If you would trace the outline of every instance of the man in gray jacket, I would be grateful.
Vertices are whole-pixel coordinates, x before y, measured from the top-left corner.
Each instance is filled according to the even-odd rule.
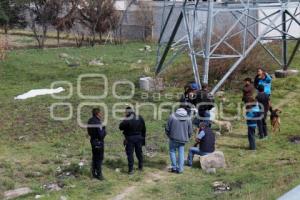
[[[184,169],[184,150],[185,142],[186,144],[189,140],[191,136],[193,131],[191,118],[190,117],[187,112],[184,108],[180,108],[176,110],[176,112],[171,114],[167,123],[165,131],[169,139],[169,150],[171,163],[172,167],[171,172],[176,173],[182,173]],[[176,158],[176,151],[178,151],[178,161]]]

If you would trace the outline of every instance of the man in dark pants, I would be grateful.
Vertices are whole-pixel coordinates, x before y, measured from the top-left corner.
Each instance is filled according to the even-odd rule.
[[[102,115],[99,108],[95,108],[91,111],[93,116],[88,120],[88,126],[87,130],[90,137],[90,141],[92,148],[92,173],[93,177],[100,180],[104,180],[102,173],[102,164],[104,157],[104,139],[106,135],[106,133],[105,126],[102,126],[102,124],[101,119]]]
[[[199,121],[198,122],[196,125],[198,128],[201,121],[202,122],[206,123],[207,127],[211,127],[210,112],[210,111],[214,106],[214,100],[212,96],[209,93],[207,84],[203,84],[202,86],[202,90],[197,91],[196,97],[193,101],[193,104],[197,107],[198,111],[198,115],[197,118],[198,120],[194,120],[194,125],[195,123],[195,121]]]
[[[257,122],[260,114],[260,110],[258,105],[254,98],[249,98],[246,107],[247,111],[246,112],[246,116],[248,129],[248,133],[249,149],[252,150],[256,150],[255,134],[255,130],[257,126]]]
[[[264,92],[264,87],[263,85],[259,85],[258,88],[258,93],[256,97],[257,102],[260,103],[260,109],[262,112],[260,113],[264,116],[261,116],[261,120],[258,120],[257,123],[259,131],[259,135],[260,139],[266,138],[268,134],[267,131],[267,122],[266,124],[267,114],[269,109],[270,103],[270,99],[269,95]]]
[[[135,151],[137,159],[138,159],[138,164],[139,170],[143,170],[143,157],[142,146],[145,145],[146,129],[145,123],[143,118],[140,116],[136,116],[136,115],[131,107],[127,107],[125,111],[125,119],[120,123],[119,128],[123,133],[125,137],[124,143],[128,161],[128,172],[129,174],[133,174],[134,157],[134,151]]]

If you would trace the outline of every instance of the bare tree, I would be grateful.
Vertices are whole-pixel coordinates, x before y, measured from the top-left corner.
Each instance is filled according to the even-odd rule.
[[[26,2],[26,7],[30,14],[31,20],[32,21],[31,28],[38,43],[39,48],[44,48],[45,42],[47,38],[47,33],[49,28],[58,17],[62,10],[63,5],[65,1],[61,0],[25,0]]]
[[[91,37],[90,40],[90,46],[94,46],[96,42],[96,35],[99,34],[101,38],[102,33],[106,33],[110,30],[114,29],[116,27],[118,19],[118,15],[114,7],[114,1],[112,0],[81,0],[78,7],[79,16],[79,20],[82,25],[88,28]]]
[[[62,6],[61,13],[59,13],[59,15],[52,23],[52,24],[55,28],[57,32],[57,42],[59,46],[60,38],[60,32],[65,31],[70,31],[72,28],[74,26],[77,15],[77,11],[78,1],[76,0],[68,0],[70,1],[66,1]]]
[[[139,2],[138,4],[138,8],[139,8],[135,13],[135,20],[140,27],[142,28],[143,34],[143,40],[146,41],[151,35],[153,24],[154,26],[153,15],[152,6],[148,4],[146,3],[148,2]]]
[[[6,52],[8,48],[8,43],[6,35],[5,37],[0,36],[0,61],[3,61],[6,57]]]

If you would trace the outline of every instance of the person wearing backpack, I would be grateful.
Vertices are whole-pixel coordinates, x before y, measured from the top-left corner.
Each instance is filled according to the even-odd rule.
[[[92,117],[88,120],[88,124],[87,128],[88,134],[90,137],[90,141],[92,149],[92,176],[97,179],[100,180],[104,180],[103,174],[102,173],[102,165],[104,157],[104,139],[106,135],[106,131],[105,126],[102,125],[102,120],[101,122],[102,114],[99,108],[94,108],[92,111]]]

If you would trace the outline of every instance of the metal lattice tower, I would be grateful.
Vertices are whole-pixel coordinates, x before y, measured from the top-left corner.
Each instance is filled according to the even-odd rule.
[[[187,1],[165,0],[164,5],[163,19],[160,36],[158,43],[156,74],[158,74],[166,68],[179,55],[184,52],[188,52],[191,60],[195,80],[201,87],[201,82],[207,84],[209,79],[209,75],[210,61],[216,59],[234,59],[233,63],[223,77],[212,89],[211,94],[215,94],[227,79],[247,56],[256,45],[261,45],[272,58],[281,66],[283,70],[287,70],[296,54],[300,45],[300,0],[230,0],[219,2],[215,2],[211,0],[205,1]],[[283,51],[280,56],[276,56],[268,46],[266,41],[274,41],[279,40]],[[290,55],[288,55],[288,45],[290,40],[297,41]],[[240,44],[238,47],[231,44],[231,39],[235,37],[239,37]],[[230,49],[230,53],[217,52],[220,45]],[[200,58],[202,62],[202,80],[200,78],[198,62]],[[218,23],[216,20],[217,16],[222,16]],[[223,23],[221,22],[230,19],[229,23]],[[291,28],[297,26],[297,30]]]

